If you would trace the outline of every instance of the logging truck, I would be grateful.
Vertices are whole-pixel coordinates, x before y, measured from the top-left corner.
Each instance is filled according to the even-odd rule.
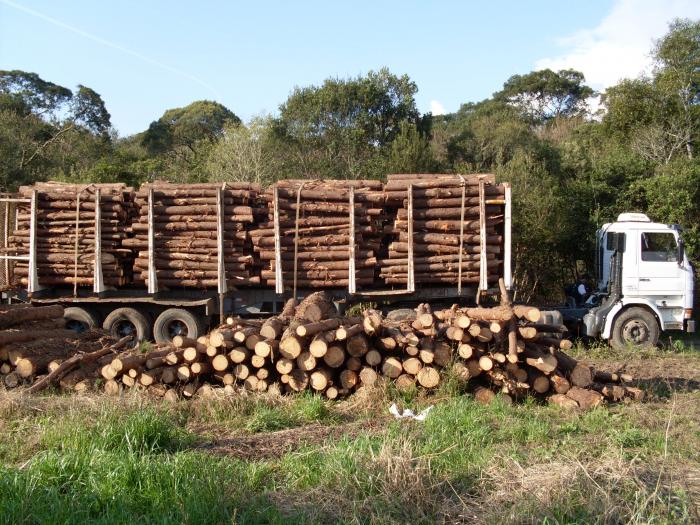
[[[629,345],[648,346],[656,345],[662,331],[695,331],[695,323],[693,319],[694,273],[685,251],[680,226],[654,223],[645,215],[640,213],[624,213],[619,215],[616,222],[606,224],[597,232],[596,259],[598,290],[591,296],[582,310],[574,313],[573,318],[582,320],[584,336],[604,338],[617,347]]]
[[[301,297],[318,288],[328,289],[340,309],[364,301],[395,309],[424,302],[474,304],[497,291],[499,277],[511,288],[511,185],[495,183],[493,175],[390,175],[385,185],[375,181],[281,181],[264,191],[246,183],[181,185],[149,184],[136,191],[115,185],[61,186],[51,183],[21,189],[20,194],[1,196],[3,228],[0,282],[7,284],[4,295],[39,305],[63,304],[68,326],[77,330],[101,326],[119,337],[133,333],[139,338],[166,342],[179,335],[194,339],[229,315],[253,316],[278,313],[289,296]],[[643,214],[626,213],[597,232],[597,289],[583,306],[554,308],[546,316],[578,327],[577,333],[609,340],[616,345],[654,345],[664,330],[695,330],[692,318],[694,273],[685,254],[679,226],[653,223]]]

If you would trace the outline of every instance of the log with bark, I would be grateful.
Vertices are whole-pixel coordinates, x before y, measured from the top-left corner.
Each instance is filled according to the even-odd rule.
[[[495,185],[492,176],[474,175],[393,174],[388,176],[384,192],[387,206],[394,221],[384,227],[384,233],[389,236],[388,257],[379,261],[380,276],[387,285],[394,286],[407,285],[410,269],[410,250],[413,249],[414,282],[424,284],[450,284],[479,282],[482,246],[485,253],[486,277],[488,282],[495,282],[502,265],[501,251],[504,208],[504,187]],[[479,181],[485,181],[483,204],[479,192]],[[411,207],[409,220],[409,202]]]
[[[107,286],[120,286],[129,283],[132,262],[134,257],[131,251],[121,249],[121,242],[126,239],[134,214],[133,189],[123,184],[92,184],[80,185],[52,182],[20,187],[18,195],[28,200],[36,190],[37,194],[36,224],[37,228],[37,272],[40,285],[74,285],[80,287],[94,285],[96,230],[96,194],[99,189],[101,257],[102,275]],[[29,204],[18,204],[16,227],[8,239],[12,254],[27,255],[30,247],[30,229],[31,217]],[[29,270],[27,261],[17,261],[13,267],[14,285],[23,285],[27,283]]]
[[[219,254],[222,258],[224,277],[229,289],[242,286],[252,286],[260,284],[260,278],[256,273],[248,229],[260,218],[263,209],[258,204],[259,185],[246,183],[224,183],[178,184],[159,182],[145,184],[134,194],[139,216],[130,229],[134,236],[123,243],[124,247],[138,251],[134,264],[134,282],[148,285],[149,271],[148,243],[149,233],[148,213],[149,207],[149,191],[153,196],[153,220],[154,242],[157,251],[154,262],[158,288],[217,288],[219,280]],[[219,213],[223,224],[223,239],[218,239]],[[216,201],[221,190],[221,205]],[[223,254],[218,253],[219,244],[223,247]]]
[[[263,199],[267,209],[266,220],[251,232],[254,250],[260,264],[262,284],[274,286],[279,275],[276,260],[281,266],[281,277],[285,289],[293,289],[295,278],[299,288],[333,288],[348,287],[352,279],[350,274],[353,265],[356,287],[376,284],[376,256],[380,248],[384,227],[388,219],[383,204],[382,184],[377,181],[306,180],[302,181],[287,180],[277,182],[263,194]],[[275,239],[276,227],[280,237]],[[276,191],[278,200],[273,199]]]

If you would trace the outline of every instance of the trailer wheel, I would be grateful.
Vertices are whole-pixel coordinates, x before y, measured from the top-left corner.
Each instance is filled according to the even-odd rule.
[[[142,341],[150,339],[151,333],[150,324],[144,314],[133,308],[125,307],[116,309],[107,316],[103,324],[103,328],[116,338],[120,339],[127,336],[132,336],[137,341]]]
[[[180,335],[195,339],[204,333],[204,323],[200,317],[186,310],[177,308],[172,308],[164,311],[158,316],[154,324],[153,330],[156,343],[170,343],[175,336]]]
[[[631,345],[644,349],[650,348],[656,346],[658,342],[660,333],[660,327],[654,315],[646,309],[636,307],[627,309],[615,319],[612,331],[612,346],[617,349],[623,349]]]
[[[69,307],[64,309],[64,317],[66,324],[66,328],[73,330],[78,333],[81,333],[99,326],[98,321],[94,313],[84,308],[78,307]]]

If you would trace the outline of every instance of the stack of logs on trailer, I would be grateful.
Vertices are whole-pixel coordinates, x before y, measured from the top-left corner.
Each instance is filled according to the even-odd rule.
[[[41,379],[42,375],[54,371],[67,359],[78,352],[90,353],[100,349],[114,340],[100,331],[88,331],[78,334],[72,330],[66,329],[63,317],[63,308],[57,305],[34,307],[28,304],[19,303],[8,305],[0,305],[0,376],[6,388],[13,388],[25,383],[32,383]],[[86,362],[62,377],[60,385],[65,390],[83,391],[92,387],[102,365],[111,361],[112,357],[102,362]]]
[[[261,275],[262,282],[279,290],[293,289],[296,269],[296,283],[299,288],[334,288],[351,286],[351,280],[357,287],[375,284],[375,269],[386,217],[381,181],[327,180],[323,181],[287,180],[277,182],[265,192],[264,197],[268,211],[267,220],[251,232],[254,248],[262,266]]]
[[[397,388],[436,388],[448,372],[465,384],[479,402],[490,403],[499,393],[504,402],[534,396],[564,407],[592,408],[605,401],[641,400],[644,392],[629,385],[632,378],[624,374],[600,372],[580,363],[564,352],[572,345],[569,340],[556,337],[564,327],[539,324],[539,310],[533,307],[504,305],[492,308],[458,308],[432,311],[429,305],[420,305],[412,315],[399,319],[384,318],[379,311],[368,310],[358,317],[337,317],[329,299],[323,292],[315,292],[298,304],[290,300],[280,315],[264,320],[230,319],[227,324],[196,340],[176,336],[172,345],[161,346],[149,353],[124,353],[101,368],[107,393],[117,394],[124,388],[141,387],[172,399],[211,394],[218,388],[233,394],[238,386],[254,391],[298,392],[308,390],[334,399],[383,380],[393,382]]]
[[[495,185],[493,175],[431,175],[396,174],[389,176],[384,188],[387,205],[393,209],[394,221],[386,227],[386,233],[392,236],[393,241],[388,246],[388,257],[380,261],[380,277],[388,284],[408,284],[411,252],[415,283],[458,283],[476,283],[480,281],[480,264],[482,249],[487,264],[485,269],[487,282],[495,282],[501,270],[503,238],[501,233],[504,220],[504,185]]]
[[[219,289],[220,294],[239,286],[274,286],[278,293],[293,289],[345,288],[351,293],[387,288],[415,290],[415,283],[446,286],[478,282],[482,289],[507,272],[505,251],[508,241],[506,185],[495,185],[493,175],[389,175],[388,182],[353,180],[280,180],[263,193],[258,185],[246,183],[177,184],[158,182],[145,184],[136,192],[122,184],[77,185],[45,182],[21,188],[20,197],[36,196],[38,286],[30,286],[32,292],[43,286],[92,286],[95,292],[131,284],[145,285],[151,293],[166,289],[189,288]],[[20,206],[16,230],[10,239],[10,255],[26,256],[30,250],[31,206],[25,203]],[[26,260],[15,264],[18,284],[28,285],[30,268]],[[94,259],[101,252],[101,281],[96,277]],[[101,243],[95,243],[96,219],[100,215]]]
[[[95,284],[95,262],[96,247],[101,251],[101,270],[104,286],[121,286],[129,283],[132,252],[122,248],[122,242],[127,236],[125,225],[130,223],[133,214],[132,189],[121,183],[80,185],[57,183],[38,183],[32,186],[21,187],[19,191],[20,198],[31,200],[36,194],[36,256],[38,277],[41,285],[49,286],[56,285],[91,286]],[[30,245],[31,203],[22,202],[18,207],[16,228],[9,243],[21,253],[29,252]],[[29,279],[29,265],[27,261],[20,261],[15,264],[13,273],[17,283],[26,286]],[[100,246],[96,246],[96,230],[100,233]]]
[[[124,239],[123,246],[139,250],[134,266],[134,281],[149,284],[149,215],[153,234],[152,261],[158,288],[218,288],[219,266],[223,268],[228,287],[259,284],[260,278],[253,274],[253,261],[249,230],[256,221],[259,210],[256,204],[260,188],[257,184],[243,183],[228,183],[176,184],[159,182],[143,185],[136,194],[136,203],[138,207],[138,219],[131,227],[133,238]]]

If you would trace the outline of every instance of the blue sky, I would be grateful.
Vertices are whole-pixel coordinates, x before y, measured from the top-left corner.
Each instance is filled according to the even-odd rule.
[[[329,76],[351,77],[386,65],[395,74],[407,73],[418,85],[417,101],[420,111],[456,111],[463,102],[482,100],[495,92],[510,75],[544,67],[579,67],[598,90],[616,81],[619,76],[635,76],[647,66],[651,40],[662,35],[669,20],[676,16],[700,17],[700,3],[687,0],[591,0],[579,3],[556,0],[469,2],[465,1],[281,2],[168,1],[152,0],[109,2],[90,1],[0,0],[0,69],[19,69],[36,72],[46,79],[73,89],[79,82],[102,94],[115,126],[123,136],[143,130],[167,109],[184,105],[198,99],[216,99],[245,120],[263,112],[275,112],[294,86],[318,84]]]

